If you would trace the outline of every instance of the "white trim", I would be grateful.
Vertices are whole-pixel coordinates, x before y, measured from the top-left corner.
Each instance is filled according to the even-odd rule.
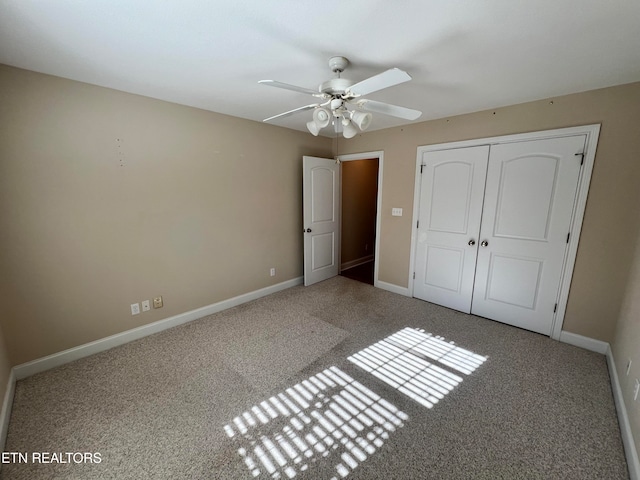
[[[586,141],[583,166],[581,170],[570,229],[570,240],[565,256],[565,260],[558,295],[558,307],[550,334],[551,338],[560,340],[573,272],[591,178],[600,128],[599,124],[581,126],[495,137],[422,146],[417,147],[416,164],[416,174],[414,190],[414,203],[411,240],[410,265],[408,284],[408,290],[413,296],[413,272],[415,268],[415,251],[417,244],[416,231],[415,226],[419,218],[420,178],[420,170],[423,154],[427,152],[484,145],[491,145],[579,135],[586,135]]]
[[[336,157],[340,162],[356,160],[364,160],[378,158],[377,200],[376,223],[375,250],[374,255],[374,287],[384,288],[379,285],[379,283],[384,283],[378,281],[379,273],[380,235],[382,207],[382,196],[384,155],[384,151],[374,151],[343,155],[339,155]]]
[[[625,403],[616,368],[612,351],[609,345],[607,345],[606,357],[611,381],[612,390],[618,418],[624,450],[630,477],[631,480],[636,480],[640,479],[640,463],[638,457],[637,451],[630,424]]]
[[[599,136],[600,125],[583,126],[577,133],[583,133],[587,135],[583,160],[584,161],[580,175],[570,228],[570,241],[565,254],[565,259],[558,297],[558,306],[551,333],[551,338],[558,340],[561,334],[565,316],[569,293],[577,252],[586,205],[593,168],[597,144]]]
[[[0,414],[0,451],[4,451],[12,408],[15,390],[16,378],[14,371],[12,368],[7,383],[6,390]]]
[[[587,337],[566,331],[562,331],[559,337],[559,342],[565,343],[585,349],[605,355],[610,345],[606,342]]]
[[[303,283],[303,277],[298,277],[293,279],[218,302],[210,305],[186,312],[101,339],[22,364],[14,367],[15,378],[19,380],[27,377],[90,355],[104,351],[159,332],[239,305]]]
[[[343,271],[368,263],[374,260],[374,254],[352,260],[341,264],[340,270]]]
[[[409,289],[405,287],[401,287],[397,285],[381,281],[378,281],[375,286],[378,288],[392,292],[398,294],[409,297],[411,297],[411,293]]]
[[[410,261],[410,266],[408,274],[408,289],[410,296],[414,296],[415,256],[416,258],[417,238],[417,225],[419,218],[419,210],[421,187],[421,181],[422,155],[421,147],[418,147],[417,152],[416,170],[415,172],[413,213],[412,217],[411,230]]]

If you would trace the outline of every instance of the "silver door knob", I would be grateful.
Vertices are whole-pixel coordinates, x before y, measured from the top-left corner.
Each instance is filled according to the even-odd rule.
[[[471,246],[475,245],[475,243],[476,243],[474,239],[470,239],[472,240],[469,240],[468,245]]]
[[[487,247],[488,245],[488,241],[484,240],[486,241],[482,241],[481,244],[482,247]]]
[[[307,233],[311,233],[313,231],[309,228],[307,228],[306,231]]]

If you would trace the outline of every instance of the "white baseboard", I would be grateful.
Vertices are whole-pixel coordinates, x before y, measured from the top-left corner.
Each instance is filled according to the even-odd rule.
[[[13,369],[12,369],[9,376],[6,387],[6,390],[0,414],[0,452],[4,451],[8,429],[11,413],[15,390],[16,377]]]
[[[561,331],[559,341],[565,343],[598,353],[605,355],[609,348],[609,343],[569,332],[563,330]]]
[[[411,293],[407,287],[401,287],[397,285],[381,281],[377,280],[379,281],[375,281],[375,287],[395,293],[399,294],[404,296],[411,297]]]
[[[374,260],[374,255],[370,255],[363,257],[343,263],[342,263],[340,268],[341,270],[342,271],[370,262]]]
[[[241,295],[155,322],[63,351],[25,363],[15,366],[13,371],[17,380],[33,375],[90,355],[104,351],[159,332],[221,311],[303,283],[303,276]]]
[[[640,480],[640,465],[636,448],[635,442],[633,437],[625,403],[616,368],[611,348],[608,346],[606,353],[607,362],[611,381],[612,390],[619,422],[624,449],[631,480]]]

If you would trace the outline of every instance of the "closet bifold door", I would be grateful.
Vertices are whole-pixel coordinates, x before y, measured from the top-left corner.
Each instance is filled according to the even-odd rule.
[[[581,166],[580,152],[584,151],[586,135],[572,136],[493,145],[490,152],[478,253],[471,313],[547,335],[551,332],[566,252]]]
[[[415,277],[412,296],[434,303],[465,312],[470,313],[479,240],[479,235],[489,150],[489,145],[425,152],[422,158],[422,168],[419,207],[419,215],[415,262]]]

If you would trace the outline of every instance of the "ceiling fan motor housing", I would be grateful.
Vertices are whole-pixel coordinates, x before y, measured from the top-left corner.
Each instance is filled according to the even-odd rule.
[[[350,80],[341,78],[335,78],[322,83],[319,88],[320,93],[325,93],[332,96],[338,96],[343,95],[346,91],[354,83]]]

